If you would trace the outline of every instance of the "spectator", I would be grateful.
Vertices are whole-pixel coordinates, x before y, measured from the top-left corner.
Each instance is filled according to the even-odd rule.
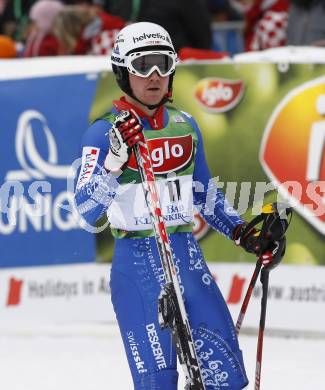
[[[320,45],[325,46],[325,0],[291,0],[291,4],[289,12],[288,31],[288,45]]]
[[[284,46],[286,43],[288,16],[289,0],[231,0],[231,2],[236,9],[241,11],[244,15],[245,25],[244,33],[245,47],[245,51],[262,50],[275,47]]]
[[[66,55],[79,54],[77,55],[88,54],[98,55],[101,54],[106,55],[110,54],[115,40],[115,36],[122,27],[126,24],[121,18],[114,16],[108,14],[96,7],[86,7],[74,5],[67,6],[56,17],[53,30],[60,43],[60,54]]]
[[[96,8],[103,11],[105,2],[104,0],[65,0],[66,3],[72,5],[79,5],[90,8]]]
[[[88,54],[103,54],[107,55],[110,54],[114,43],[117,32],[125,26],[125,19],[111,14],[104,11],[103,7],[104,7],[105,0],[75,0],[78,5],[90,14],[93,22],[90,25],[85,32],[84,42],[79,42],[79,46],[83,44],[84,49],[82,50],[88,52]],[[89,30],[93,28],[94,25],[98,27],[91,31],[91,34]]]
[[[140,1],[130,0],[121,0],[114,2],[111,7],[111,13],[121,16],[130,21],[144,21],[156,23],[164,27],[170,33],[176,52],[182,47],[189,47],[201,49],[212,49],[212,40],[211,19],[207,0],[191,0],[190,4],[187,0],[144,0]]]
[[[0,33],[8,36],[17,41],[22,41],[25,36],[25,32],[28,21],[28,17],[29,11],[31,7],[35,0],[26,0],[22,1],[14,0],[0,0]]]
[[[211,14],[213,21],[218,22],[230,21],[234,21],[241,20],[241,15],[232,7],[231,6],[229,0],[208,0],[208,5],[209,11]]]
[[[1,59],[6,58],[14,58],[17,56],[17,52],[16,48],[15,43],[11,38],[3,35],[0,35],[0,57]]]
[[[24,55],[25,57],[46,56],[53,56],[59,54],[59,46],[57,38],[53,35],[52,30],[53,22],[56,16],[64,7],[64,6],[61,2],[53,0],[39,0],[31,7],[29,16],[32,24],[27,40]]]
[[[116,15],[129,22],[134,22],[138,20],[140,9],[142,4],[142,0],[116,0],[111,1],[108,1],[108,6],[106,1],[103,8],[107,9],[108,7],[109,12],[114,15]]]

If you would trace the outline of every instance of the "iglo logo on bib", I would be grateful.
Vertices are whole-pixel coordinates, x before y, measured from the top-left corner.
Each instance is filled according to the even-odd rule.
[[[189,134],[184,136],[170,137],[159,138],[147,140],[151,156],[152,163],[155,174],[166,174],[170,172],[176,172],[188,165],[191,160],[193,152],[193,137]],[[127,167],[133,170],[137,170],[137,165],[134,154],[132,154]]]

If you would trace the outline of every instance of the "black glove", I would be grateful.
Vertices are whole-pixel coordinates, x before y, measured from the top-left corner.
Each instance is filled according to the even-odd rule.
[[[285,236],[279,239],[275,240],[271,238],[263,237],[261,234],[261,230],[254,228],[249,227],[249,224],[244,224],[240,225],[235,228],[233,237],[236,244],[244,248],[247,252],[252,253],[259,257],[263,265],[268,268],[271,269],[277,266],[281,261],[285,253],[286,244],[286,240]]]
[[[263,265],[269,269],[271,269],[278,265],[282,259],[285,253],[286,241],[285,233],[289,225],[289,215],[291,221],[292,209],[282,204],[274,204],[265,205],[263,208],[262,214],[253,219],[250,223],[244,223],[236,227],[233,232],[233,239],[237,245],[239,245],[244,248],[247,252],[255,254],[261,261]],[[254,227],[261,222],[263,222],[261,230]]]

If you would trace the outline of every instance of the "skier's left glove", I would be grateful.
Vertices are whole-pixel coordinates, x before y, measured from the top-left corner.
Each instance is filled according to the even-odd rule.
[[[136,143],[140,141],[143,128],[137,115],[129,112],[130,111],[121,111],[116,117],[112,127],[111,128],[108,133],[110,148],[104,164],[106,169],[113,172],[117,172],[122,169],[129,160],[131,149]]]
[[[236,245],[238,245],[245,249],[247,252],[255,254],[259,258],[263,265],[269,269],[276,267],[281,261],[285,253],[286,243],[286,237],[284,236],[276,238],[271,235],[262,236],[260,230],[253,227],[250,227],[248,223],[243,223],[235,228],[233,232],[233,239]]]

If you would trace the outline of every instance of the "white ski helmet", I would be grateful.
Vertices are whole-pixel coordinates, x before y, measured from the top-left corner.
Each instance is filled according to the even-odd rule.
[[[172,90],[173,76],[177,61],[177,55],[168,32],[160,25],[148,22],[138,22],[125,27],[118,33],[111,56],[112,68],[118,84],[122,91],[139,101],[133,94],[129,81],[129,72],[141,77],[147,77],[155,70],[163,77],[169,76],[168,94],[158,104],[151,106],[148,105],[149,108],[155,108],[170,100]],[[160,63],[155,63],[155,56],[163,56],[165,60]]]

